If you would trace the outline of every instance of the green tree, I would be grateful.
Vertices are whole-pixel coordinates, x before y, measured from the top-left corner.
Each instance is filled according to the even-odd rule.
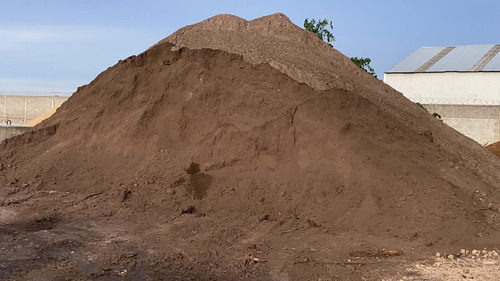
[[[335,38],[332,32],[333,30],[333,25],[332,21],[328,21],[327,19],[320,19],[316,21],[315,19],[309,20],[307,17],[304,21],[304,26],[305,30],[311,31],[320,39],[324,41],[332,47],[334,46],[330,43],[335,41]],[[369,58],[355,57],[351,57],[351,61],[364,70],[376,78],[375,70],[370,66],[371,59]]]
[[[365,58],[359,57],[361,58],[355,57],[350,57],[351,61],[364,70],[376,78],[378,76],[375,74],[375,70],[370,66],[371,59],[369,58]]]
[[[309,19],[305,19],[304,22],[304,28],[309,31],[313,32],[318,38],[326,42],[331,46],[334,47],[330,43],[335,41],[335,38],[333,34],[330,30],[333,30],[333,25],[332,21],[329,21],[325,19],[317,21],[313,19],[309,21]]]

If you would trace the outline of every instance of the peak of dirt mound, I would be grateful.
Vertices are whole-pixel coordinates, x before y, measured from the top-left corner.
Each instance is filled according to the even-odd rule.
[[[267,63],[298,81],[309,85],[316,89],[322,90],[332,88],[339,88],[352,89],[347,79],[342,79],[339,75],[347,77],[348,74],[360,72],[348,59],[317,38],[314,34],[307,32],[295,25],[283,14],[274,14],[249,21],[230,15],[218,15],[197,24],[184,27],[162,41],[171,43],[179,47],[187,47],[192,49],[207,48],[216,49],[242,55],[248,61],[254,64],[261,63]],[[326,62],[322,61],[322,56],[315,56],[319,53],[330,53],[330,59]],[[328,71],[332,68],[337,68],[335,72]],[[347,69],[351,70],[347,73],[343,73]],[[330,67],[328,63],[334,63]]]
[[[50,214],[59,221],[90,228],[102,237],[127,237],[124,244],[100,244],[99,263],[108,264],[133,264],[136,279],[174,274],[181,280],[188,277],[293,280],[338,276],[354,280],[361,277],[356,270],[336,260],[378,256],[378,250],[389,248],[402,251],[410,257],[439,250],[498,246],[500,194],[500,161],[481,147],[430,116],[389,87],[360,70],[344,56],[311,34],[294,25],[281,13],[250,21],[229,15],[220,15],[181,29],[143,53],[126,59],[100,74],[92,83],[81,88],[51,117],[25,134],[3,142],[0,152],[1,177],[12,189],[8,198],[26,194],[26,201],[41,214]],[[137,253],[131,258],[116,258],[117,249]]]

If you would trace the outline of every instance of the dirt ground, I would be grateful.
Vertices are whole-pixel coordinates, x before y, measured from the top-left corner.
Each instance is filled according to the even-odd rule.
[[[85,202],[70,196],[48,191],[30,196],[6,197],[0,209],[0,250],[3,254],[0,258],[0,280],[233,280],[237,279],[254,280],[441,280],[500,280],[500,261],[495,251],[489,250],[485,256],[480,250],[478,256],[456,254],[451,260],[444,252],[438,259],[432,255],[413,253],[409,256],[402,252],[386,255],[376,250],[355,251],[343,256],[331,253],[318,243],[329,243],[316,239],[313,247],[291,242],[281,249],[279,257],[270,254],[269,250],[252,245],[242,249],[239,256],[226,258],[224,249],[201,252],[205,257],[204,262],[193,262],[186,250],[195,246],[192,240],[201,234],[191,229],[191,237],[165,243],[159,247],[146,240],[159,232],[165,232],[183,223],[188,217],[170,221],[146,236],[135,229],[126,228],[130,224],[108,221],[95,221],[73,223],[61,221],[56,215],[43,216],[32,209],[42,201],[49,203],[62,200],[69,205],[84,207],[92,207],[94,199],[88,198]],[[206,267],[218,266],[215,272],[201,275],[203,271],[211,272]],[[271,265],[278,263],[279,267],[269,272]],[[307,274],[301,274],[305,267]]]
[[[250,21],[223,14],[180,30],[141,54],[124,59],[100,74],[93,82],[82,87],[49,118],[24,134],[2,142],[0,151],[0,280],[385,280],[449,280],[462,275],[486,278],[498,269],[497,258],[436,259],[435,253],[459,253],[461,249],[497,251],[500,246],[500,160],[481,146],[438,121],[390,87],[361,70],[347,58],[312,34],[292,24],[283,14],[277,14]]]
[[[94,220],[86,222],[66,222],[57,217],[57,210],[52,210],[52,215],[42,215],[38,211],[42,205],[46,208],[62,201],[73,208],[82,209],[95,207],[97,195],[82,200],[75,196],[48,191],[25,196],[2,194],[4,200],[0,208],[0,249],[3,254],[0,258],[0,280],[233,280],[237,279],[254,280],[471,280],[498,280],[500,276],[498,252],[493,250],[479,251],[477,255],[468,254],[461,256],[459,252],[450,260],[445,252],[437,258],[427,252],[421,253],[412,250],[395,252],[367,247],[346,254],[341,247],[333,247],[331,241],[315,238],[313,243],[293,243],[295,228],[283,234],[291,239],[287,243],[282,243],[278,253],[271,253],[269,246],[252,244],[253,241],[245,241],[245,245],[238,250],[238,255],[228,255],[227,249],[204,251],[191,251],[199,246],[194,240],[203,235],[195,222],[190,224],[189,233],[180,239],[176,234],[175,240],[158,238],[190,221],[200,219],[196,214],[187,214],[166,222],[157,228],[145,232],[130,228],[131,224],[107,220]],[[348,243],[350,239],[339,237],[341,243]],[[196,261],[192,258],[191,254],[197,254]],[[330,253],[334,250],[341,253]]]

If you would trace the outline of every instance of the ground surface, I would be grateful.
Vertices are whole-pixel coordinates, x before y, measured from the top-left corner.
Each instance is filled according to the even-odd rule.
[[[500,280],[500,265],[498,259],[485,259],[478,261],[474,259],[466,259],[457,261],[439,260],[431,262],[413,264],[409,266],[405,266],[405,271],[393,277],[384,280],[437,280],[448,281],[471,280],[479,280],[483,281],[494,280]]]
[[[3,201],[0,208],[0,260],[0,280],[233,280],[237,279],[254,280],[467,280],[500,280],[500,261],[491,249],[486,253],[461,255],[456,252],[453,259],[447,259],[449,254],[443,252],[438,259],[428,250],[394,248],[390,251],[375,248],[367,241],[355,251],[350,243],[354,237],[336,236],[337,242],[332,244],[331,238],[319,235],[308,240],[292,234],[301,228],[292,228],[281,234],[288,239],[279,243],[269,240],[265,243],[258,243],[258,238],[269,234],[268,230],[274,226],[254,230],[248,238],[244,239],[238,249],[225,249],[224,245],[207,251],[196,240],[205,240],[203,229],[198,221],[204,218],[195,214],[184,214],[144,231],[138,230],[133,222],[100,219],[87,221],[67,221],[58,214],[64,210],[70,212],[96,207],[99,195],[82,197],[48,190],[29,194],[6,188],[2,192]],[[56,205],[60,206],[62,201],[66,206],[61,209],[50,208]]]

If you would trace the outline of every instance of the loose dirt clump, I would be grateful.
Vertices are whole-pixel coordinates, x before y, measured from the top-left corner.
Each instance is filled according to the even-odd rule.
[[[393,89],[365,73],[337,51],[322,42],[312,34],[295,26],[281,13],[249,21],[229,15],[220,15],[178,31],[141,54],[127,58],[102,73],[88,85],[81,87],[54,115],[23,135],[4,141],[0,153],[2,189],[2,248],[29,250],[29,256],[15,250],[8,259],[0,260],[2,278],[21,279],[42,276],[52,279],[71,278],[108,280],[113,278],[183,280],[357,280],[390,276],[406,265],[436,252],[457,252],[459,247],[496,249],[499,245],[500,160],[480,146],[430,116]],[[19,244],[19,238],[37,241],[31,248]]]

